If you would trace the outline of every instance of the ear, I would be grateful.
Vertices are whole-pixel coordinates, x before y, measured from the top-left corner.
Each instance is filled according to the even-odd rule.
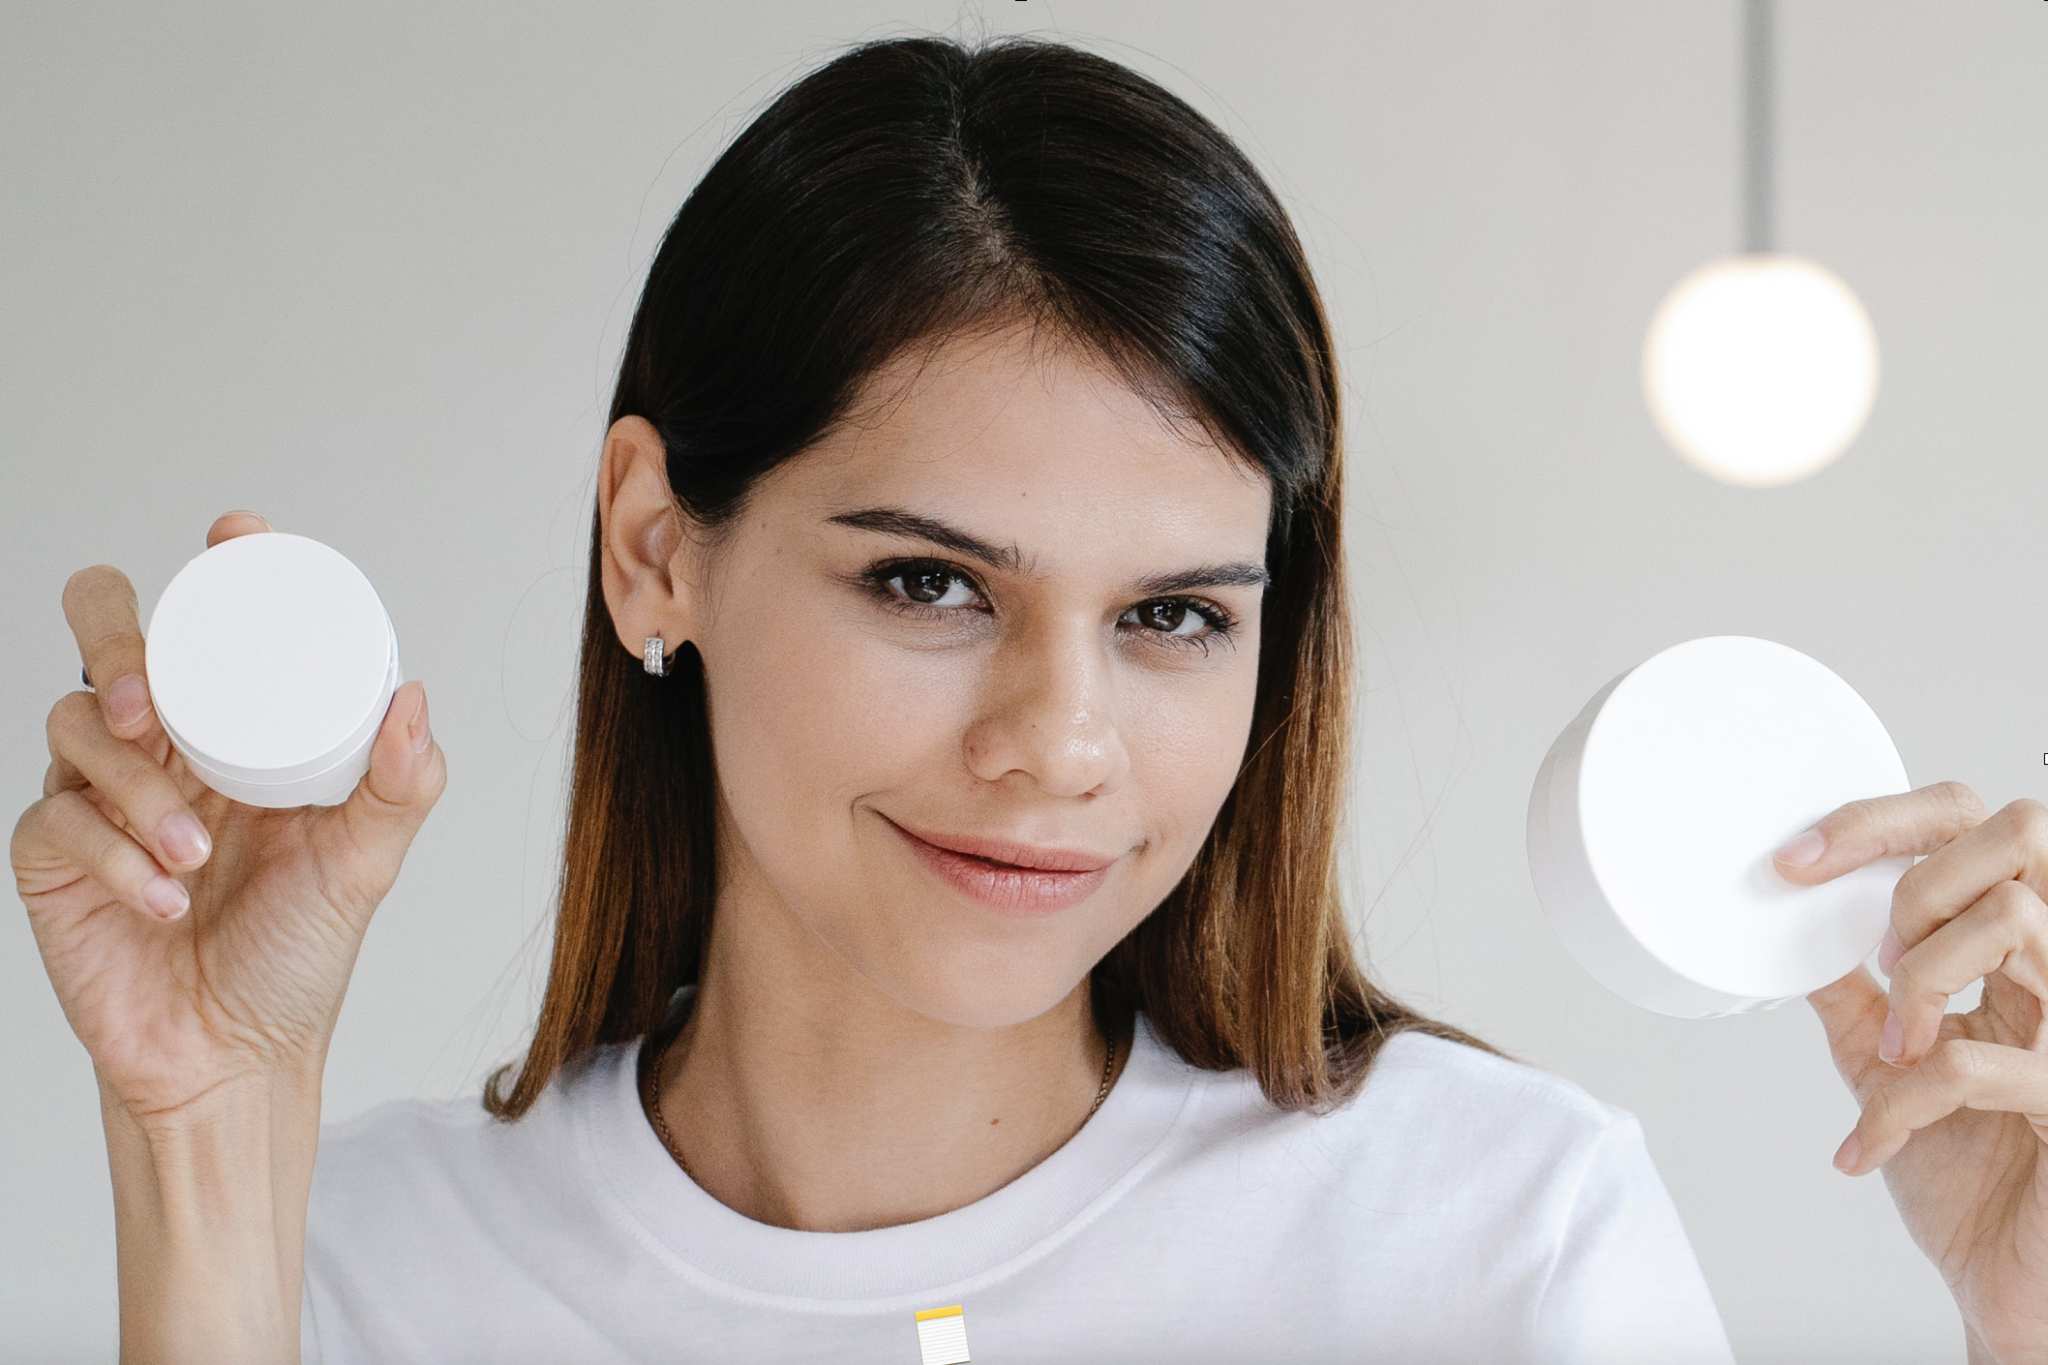
[[[633,657],[641,658],[646,638],[661,635],[669,653],[692,636],[697,606],[682,517],[667,480],[665,444],[652,424],[640,416],[627,416],[614,423],[608,432],[601,459],[598,490],[600,548],[599,561],[604,597],[620,642]]]

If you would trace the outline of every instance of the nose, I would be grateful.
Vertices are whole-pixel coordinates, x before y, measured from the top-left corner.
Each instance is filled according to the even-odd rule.
[[[965,737],[965,761],[976,777],[995,783],[1023,775],[1049,795],[1067,797],[1108,794],[1120,785],[1129,772],[1129,756],[1116,722],[1113,663],[1094,623],[1078,623],[1066,628],[1049,624],[1006,642],[990,663],[983,702]]]

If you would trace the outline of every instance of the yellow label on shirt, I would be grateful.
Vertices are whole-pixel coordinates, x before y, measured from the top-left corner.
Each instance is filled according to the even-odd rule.
[[[957,1305],[938,1309],[918,1310],[915,1316],[922,1365],[970,1365],[971,1360],[965,1331],[963,1307]]]

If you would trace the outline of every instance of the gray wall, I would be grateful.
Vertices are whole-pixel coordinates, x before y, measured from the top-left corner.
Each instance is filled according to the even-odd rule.
[[[1960,1335],[1941,1283],[1907,1242],[1878,1180],[1846,1181],[1827,1162],[1854,1117],[1808,1010],[1680,1024],[1607,998],[1563,955],[1540,917],[1522,861],[1522,802],[1543,749],[1596,686],[1658,648],[1702,633],[1759,633],[1813,652],[1860,687],[1892,727],[1916,781],[1959,777],[1994,803],[2048,792],[2037,685],[2048,659],[2036,619],[2047,562],[2038,399],[2048,364],[2048,9],[2036,0],[1785,0],[1781,241],[1834,267],[1866,301],[1884,346],[1884,388],[1861,443],[1812,482],[1767,493],[1714,486],[1659,445],[1635,388],[1638,346],[1654,303],[1683,272],[1737,240],[1734,0],[1218,3],[1213,0],[491,6],[7,5],[0,15],[0,582],[0,787],[11,813],[39,789],[42,715],[77,669],[56,602],[68,571],[102,559],[128,568],[148,605],[220,509],[246,505],[347,550],[384,590],[413,674],[429,680],[453,781],[368,939],[327,1075],[331,1117],[398,1095],[466,1093],[515,1047],[535,1002],[561,802],[562,736],[592,467],[618,342],[660,227],[718,147],[783,83],[851,39],[926,28],[1041,29],[1098,47],[1164,79],[1239,135],[1297,212],[1330,297],[1349,368],[1354,547],[1368,689],[1352,881],[1380,974],[1421,1003],[1642,1116],[1744,1360],[1960,1361]],[[91,1079],[17,913],[0,922],[0,1357],[111,1360],[115,1341],[111,1217]]]

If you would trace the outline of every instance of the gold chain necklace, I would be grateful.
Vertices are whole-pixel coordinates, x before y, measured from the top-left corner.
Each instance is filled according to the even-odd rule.
[[[665,1149],[686,1175],[696,1180],[671,1134],[659,1101],[658,1084],[662,1066],[668,1051],[680,1037],[679,1029],[677,1034],[664,1043],[647,1069],[647,1079],[643,1086],[643,1104],[649,1115],[653,1126]],[[1108,1094],[1119,1049],[1119,1039],[1112,1039],[1109,1044],[1103,1072],[1093,1104],[1076,1131],[1087,1123],[1100,1108]]]

